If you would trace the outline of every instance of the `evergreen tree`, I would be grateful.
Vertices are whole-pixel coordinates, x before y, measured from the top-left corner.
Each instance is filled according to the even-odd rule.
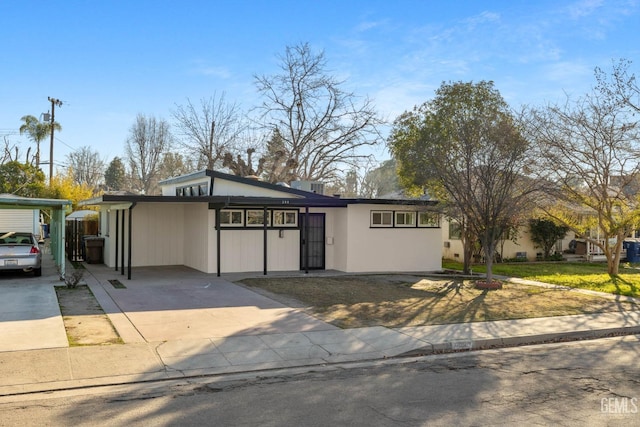
[[[105,172],[105,183],[108,189],[117,191],[125,189],[127,179],[126,178],[126,172],[124,164],[119,157],[115,157],[110,163],[108,167]]]

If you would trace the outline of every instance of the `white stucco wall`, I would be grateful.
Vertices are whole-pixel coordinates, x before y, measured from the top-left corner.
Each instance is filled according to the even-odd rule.
[[[269,189],[261,187],[247,185],[247,184],[226,180],[219,178],[215,178],[214,182],[213,193],[214,196],[235,196],[258,197],[271,197],[294,198],[300,197],[293,194]]]
[[[208,224],[209,210],[207,205],[203,203],[192,203],[184,205],[184,232],[183,237],[184,259],[184,265],[204,272],[208,272],[208,235],[207,230]]]
[[[185,230],[184,205],[180,204],[160,203],[143,203],[136,206],[133,211],[132,240],[132,266],[171,265],[180,265],[185,264],[184,251],[184,234]]]
[[[132,254],[131,267],[161,265],[186,265],[184,256],[185,226],[185,206],[181,204],[161,203],[140,203],[133,208],[132,215]],[[119,251],[122,251],[122,234],[123,229],[122,210],[111,210],[108,216],[109,224],[108,235],[105,235],[104,260],[105,264],[111,267],[115,266],[116,214],[120,216],[117,239],[120,239]],[[128,230],[129,212],[125,209],[124,249],[125,266],[128,266]],[[122,252],[119,252],[117,263],[120,268]],[[104,211],[102,217],[106,220],[107,215]],[[107,233],[103,229],[102,233]]]
[[[345,271],[352,272],[414,271],[435,271],[441,269],[441,256],[442,236],[440,228],[370,228],[370,210],[396,210],[401,211],[412,210],[406,206],[376,205],[367,205],[361,204],[348,206],[347,267]]]
[[[221,229],[221,272],[225,273],[234,272],[259,272],[264,270],[264,233],[262,229],[250,230],[229,230]],[[299,270],[299,254],[300,236],[298,230],[291,229],[283,231],[283,238],[279,237],[279,230],[267,230],[267,271],[292,271]]]
[[[441,269],[442,243],[442,230],[438,228],[370,228],[370,210],[407,210],[406,206],[385,206],[381,209],[379,205],[351,205],[347,208],[311,209],[309,213],[325,213],[325,268],[349,272],[420,271],[433,271]],[[183,265],[212,274],[217,273],[217,232],[215,228],[215,211],[208,209],[207,203],[139,203],[133,210],[133,249],[132,266]],[[252,229],[221,229],[221,273],[263,271],[264,230],[260,228]],[[267,272],[300,270],[300,229],[283,229],[281,238],[279,229],[268,229],[267,234]],[[109,225],[105,245],[105,265],[115,266],[115,210],[108,215]],[[125,266],[128,255],[126,251],[128,231],[125,227]],[[125,218],[128,223],[128,211],[124,210]],[[120,234],[123,225],[120,220]],[[104,221],[107,215],[103,212]]]

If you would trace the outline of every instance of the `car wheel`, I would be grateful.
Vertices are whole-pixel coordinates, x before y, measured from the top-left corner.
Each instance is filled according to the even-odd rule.
[[[42,274],[42,269],[40,268],[38,268],[33,270],[35,278],[36,277],[40,277]]]

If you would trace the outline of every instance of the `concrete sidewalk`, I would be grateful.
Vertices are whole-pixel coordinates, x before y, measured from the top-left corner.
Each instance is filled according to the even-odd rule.
[[[128,289],[112,289],[107,279],[115,274],[104,267],[88,266],[91,274],[87,281],[98,300],[107,313],[126,343],[121,345],[70,347],[65,343],[56,348],[38,348],[30,350],[0,351],[0,397],[18,396],[27,393],[106,385],[111,385],[243,372],[256,372],[271,369],[305,367],[397,357],[545,342],[560,339],[578,339],[604,337],[616,334],[640,334],[640,312],[628,312],[398,328],[373,327],[342,330],[319,321],[295,309],[286,308],[261,296],[245,294],[246,290],[223,282],[214,282],[212,276],[195,273],[186,278],[182,271],[176,270],[178,281],[168,270],[150,280],[124,281]],[[235,304],[234,310],[247,308],[246,304],[254,304],[253,308],[233,319],[243,325],[241,331],[215,327],[213,319],[228,311]],[[186,328],[204,314],[211,317],[208,324],[197,323],[189,334],[176,335],[176,331]],[[154,296],[146,307],[142,307],[145,285]],[[200,301],[203,308],[185,308],[194,301]],[[48,313],[53,322],[58,322],[55,316]],[[166,318],[173,324],[163,324]]]
[[[516,320],[389,329],[382,327],[260,335],[100,346],[61,348],[24,351],[0,352],[0,397],[44,391],[60,390],[91,386],[110,385],[264,370],[270,369],[313,366],[344,362],[361,361],[409,355],[428,354],[441,351],[489,348],[493,346],[538,343],[561,338],[595,338],[618,334],[640,333],[640,313],[632,312]]]

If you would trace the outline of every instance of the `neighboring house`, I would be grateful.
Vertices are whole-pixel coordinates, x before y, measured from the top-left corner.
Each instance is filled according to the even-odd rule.
[[[13,231],[20,232],[29,232],[35,234],[38,239],[43,236],[39,209],[15,209],[11,208],[7,209],[4,209],[0,209],[0,231],[3,232]],[[15,198],[15,196],[8,194],[0,194],[0,198],[6,199],[9,198]]]
[[[333,197],[208,170],[161,181],[162,196],[109,194],[79,203],[86,206],[95,205],[100,206],[100,235],[104,237],[104,263],[108,266],[122,269],[140,266],[183,265],[208,273],[263,272],[327,269],[349,272],[434,271],[441,270],[442,242],[439,215],[432,210],[436,202],[428,200],[350,199]]]
[[[541,251],[532,241],[530,237],[528,226],[523,226],[518,229],[517,236],[512,240],[499,241],[496,250],[500,257],[504,260],[512,259],[534,261]],[[461,231],[459,226],[456,221],[443,219],[442,224],[443,258],[462,262],[464,252],[461,237]],[[555,251],[561,253],[569,249],[570,243],[574,238],[574,232],[568,232],[564,239],[556,243]]]

